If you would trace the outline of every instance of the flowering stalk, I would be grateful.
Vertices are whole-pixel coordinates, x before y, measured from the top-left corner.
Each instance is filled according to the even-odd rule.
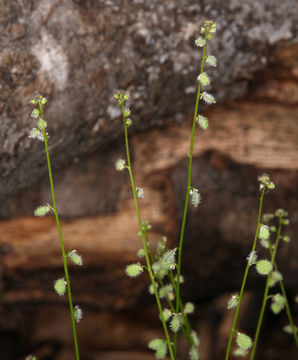
[[[264,292],[262,304],[259,316],[258,321],[257,327],[254,339],[252,350],[250,356],[250,360],[254,359],[257,346],[260,332],[266,306],[268,298],[270,275],[268,275],[267,278]],[[276,237],[276,241],[274,247],[271,258],[271,263],[272,265],[275,261],[276,254],[279,243],[281,236],[282,219],[280,217],[279,222],[279,224]]]
[[[248,260],[244,274],[238,299],[237,307],[236,308],[232,325],[228,342],[225,358],[225,360],[228,360],[229,358],[234,332],[235,334],[235,329],[239,312],[241,303],[248,274],[250,266],[251,266],[250,262]],[[263,188],[260,199],[258,217],[257,223],[254,240],[252,248],[252,252],[255,251],[258,236],[259,232],[261,217],[263,201],[264,196],[266,188]]]
[[[128,94],[123,95],[122,91],[115,94],[121,107],[123,118],[125,137],[125,142],[127,165],[122,162],[122,168],[126,167],[128,169],[131,186],[135,205],[142,243],[145,254],[146,264],[146,268],[148,272],[154,291],[155,297],[163,327],[166,338],[167,345],[170,355],[171,360],[175,360],[176,359],[174,354],[170,337],[167,325],[165,321],[163,312],[162,308],[151,265],[145,232],[143,228],[143,223],[140,212],[138,200],[138,196],[134,180],[131,164],[129,144],[128,137],[128,126],[132,123],[128,116],[130,115],[129,110],[125,109],[124,106],[125,102],[128,98]],[[117,168],[117,162],[116,165]],[[121,170],[121,168],[118,169]]]
[[[59,295],[63,295],[65,292],[65,281],[67,290],[69,306],[71,318],[73,334],[73,338],[75,351],[76,360],[80,359],[78,343],[77,339],[76,326],[76,321],[80,321],[80,317],[76,316],[76,313],[81,313],[81,310],[77,307],[80,311],[75,311],[73,305],[67,261],[67,259],[60,224],[56,203],[53,180],[50,158],[48,146],[48,136],[46,132],[46,128],[47,124],[44,118],[43,110],[43,106],[46,102],[46,99],[39,95],[31,102],[34,104],[38,104],[39,109],[34,109],[32,113],[33,117],[40,117],[38,123],[38,128],[35,128],[30,131],[29,137],[38,139],[44,141],[45,147],[48,170],[51,193],[53,204],[53,208],[49,205],[39,207],[35,212],[35,216],[42,216],[46,214],[50,209],[53,210],[57,226],[61,249],[63,262],[65,279],[58,279],[55,283],[55,289]],[[78,255],[77,261],[81,261],[81,259]]]
[[[205,26],[201,30],[202,33],[205,33],[204,39],[200,36],[196,41],[196,45],[202,47],[203,47],[203,52],[199,77],[194,114],[190,144],[189,156],[188,175],[186,193],[180,234],[178,250],[177,272],[176,291],[176,313],[180,312],[179,311],[180,303],[180,282],[181,270],[182,252],[186,221],[191,188],[192,163],[193,159],[193,153],[195,134],[196,126],[198,121],[202,129],[206,129],[208,125],[206,118],[198,117],[198,111],[199,101],[201,97],[208,103],[214,103],[215,101],[212,95],[204,92],[201,96],[201,86],[210,84],[209,78],[204,72],[204,67],[206,59],[206,44],[208,39],[212,39],[212,33],[214,33],[216,28],[215,24],[211,21],[205,21]],[[174,348],[176,354],[177,346],[177,341],[178,333],[176,333],[174,340]],[[215,61],[212,66],[216,66],[216,59]],[[197,206],[199,201],[193,205]],[[200,199],[196,196],[197,199]],[[195,193],[197,194],[197,190]]]

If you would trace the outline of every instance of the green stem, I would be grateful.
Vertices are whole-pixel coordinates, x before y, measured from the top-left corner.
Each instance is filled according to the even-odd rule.
[[[250,360],[254,359],[258,341],[265,310],[268,298],[269,285],[270,277],[270,273],[267,277],[264,294],[261,308],[259,317],[256,331],[253,343],[253,347],[250,356]],[[274,249],[271,258],[272,265],[275,261],[276,254],[280,238],[281,229],[282,223],[281,219],[280,219]]]
[[[226,360],[230,359],[229,358],[234,332],[235,334],[235,329],[239,312],[241,303],[248,274],[250,266],[248,262],[247,264],[243,278],[237,306],[234,317],[230,334],[226,352],[225,359]],[[258,217],[256,229],[252,250],[253,251],[255,250],[259,231],[261,217],[263,200],[265,191],[265,187],[262,191],[260,199]]]
[[[65,250],[59,218],[56,203],[54,188],[52,172],[50,159],[48,147],[48,140],[45,129],[43,131],[43,135],[44,139],[45,147],[47,162],[49,177],[51,192],[53,204],[54,213],[58,231],[63,261],[64,271],[67,287],[68,299],[72,325],[73,333],[73,337],[75,350],[76,360],[80,360],[79,351],[77,337],[76,328],[72,298],[70,283],[68,268],[67,263],[67,256]],[[41,117],[44,121],[44,117],[41,103],[39,100],[39,105]]]
[[[191,184],[192,165],[195,134],[196,126],[197,122],[196,121],[198,114],[198,108],[201,89],[201,85],[198,81],[198,86],[196,100],[192,129],[190,145],[189,158],[188,175],[186,192],[183,215],[180,234],[178,252],[177,271],[176,294],[176,313],[180,312],[179,311],[180,301],[180,282],[181,270],[182,252],[186,221],[189,201]],[[201,63],[200,74],[202,73],[204,69],[206,49],[206,43],[203,48],[203,54]],[[176,333],[174,337],[174,348],[176,354],[177,347],[177,343],[178,333]],[[206,35],[205,38],[206,41]]]
[[[168,330],[163,314],[161,303],[159,297],[158,291],[155,283],[155,279],[153,274],[148,252],[147,243],[144,232],[143,228],[143,224],[141,216],[139,207],[137,194],[134,181],[131,164],[130,154],[128,136],[127,126],[125,122],[124,111],[124,106],[122,102],[121,106],[123,117],[124,126],[125,134],[125,146],[126,150],[127,164],[134,201],[138,220],[138,224],[140,229],[142,242],[145,253],[145,256],[148,273],[153,287],[157,305],[164,330],[169,351],[171,360],[175,360],[176,359],[174,355],[170,338]]]

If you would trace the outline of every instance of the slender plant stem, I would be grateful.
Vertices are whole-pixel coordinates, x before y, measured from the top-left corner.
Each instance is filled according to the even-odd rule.
[[[127,126],[124,119],[124,105],[122,104],[121,106],[123,117],[125,136],[125,146],[126,150],[127,166],[129,174],[134,201],[138,220],[138,224],[140,229],[142,242],[145,253],[145,257],[146,261],[147,269],[154,291],[155,296],[162,323],[164,330],[169,351],[171,360],[175,360],[176,358],[174,354],[166,322],[165,321],[159,296],[151,266],[147,244],[145,233],[143,229],[143,224],[141,216],[139,207],[137,194],[133,175],[132,171],[130,155]]]
[[[250,354],[250,360],[254,359],[257,346],[260,332],[266,306],[268,298],[270,275],[267,276],[267,277],[264,294],[263,297],[262,305],[259,316],[258,321],[257,327],[253,343],[253,347]],[[272,265],[274,263],[278,246],[280,238],[282,223],[281,219],[279,219],[279,224],[277,232],[276,240],[273,252],[272,251],[271,261]]]
[[[225,360],[228,360],[230,354],[233,337],[235,330],[236,325],[239,312],[241,303],[248,274],[250,266],[248,262],[247,264],[243,278],[241,288],[239,295],[238,302],[234,317],[230,334],[227,348],[225,358]],[[262,191],[260,199],[258,217],[256,229],[252,250],[253,251],[255,250],[258,236],[259,232],[260,223],[262,210],[263,200],[265,192],[265,187]]]
[[[73,337],[75,350],[76,360],[80,360],[76,328],[72,298],[69,275],[67,263],[67,256],[65,250],[59,218],[56,203],[54,188],[52,172],[50,159],[48,147],[48,140],[47,135],[45,130],[43,130],[43,135],[44,139],[45,147],[47,162],[49,177],[54,213],[58,231],[63,261],[64,270],[66,283],[67,283],[67,289],[69,306],[71,318],[73,333]],[[41,102],[39,101],[40,114],[42,119],[44,120],[44,116]]]
[[[290,308],[287,297],[285,288],[282,280],[280,280],[279,283],[281,290],[282,294],[286,301],[285,305],[287,314],[292,331],[293,336],[297,347],[298,347],[298,343],[297,330],[296,326],[294,325],[293,318],[291,313]],[[275,271],[279,272],[276,262],[275,260],[273,264]],[[273,251],[271,245],[269,245],[269,249],[271,256]]]
[[[183,215],[180,234],[178,252],[177,270],[176,293],[176,313],[180,312],[179,311],[180,303],[180,284],[181,268],[182,254],[183,244],[185,229],[188,207],[190,194],[191,182],[192,169],[193,153],[195,134],[196,126],[197,122],[196,121],[198,114],[198,109],[200,97],[201,89],[201,85],[199,81],[198,83],[196,101],[194,115],[193,120],[191,137],[189,155],[188,175],[186,192]],[[201,63],[200,74],[204,71],[204,67],[206,55],[206,43],[203,48],[203,54]],[[174,337],[174,348],[175,354],[177,349],[177,343],[178,333],[176,333]],[[206,36],[205,39],[206,42]]]

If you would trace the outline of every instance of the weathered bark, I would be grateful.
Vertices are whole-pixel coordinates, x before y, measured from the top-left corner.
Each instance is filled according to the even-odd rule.
[[[218,32],[209,50],[220,59],[218,68],[212,72],[213,88],[219,100],[241,97],[246,93],[248,80],[255,71],[265,66],[273,49],[297,40],[298,32],[297,18],[298,6],[296,0],[256,2],[252,0],[223,2],[219,0],[201,2],[184,0],[169,1],[161,3],[156,0],[150,2],[137,0],[126,2],[116,0],[107,2],[99,1],[43,1],[31,0],[23,2],[4,2],[1,11],[0,73],[1,85],[0,164],[1,198],[36,181],[47,172],[40,153],[40,145],[27,138],[28,131],[35,125],[31,118],[29,101],[37,90],[42,93],[50,100],[46,112],[51,138],[51,150],[55,164],[60,167],[118,137],[121,130],[118,119],[119,112],[112,95],[117,88],[125,88],[131,91],[134,114],[135,130],[166,123],[170,120],[180,122],[190,113],[193,101],[201,52],[193,46],[204,18],[216,19]]]

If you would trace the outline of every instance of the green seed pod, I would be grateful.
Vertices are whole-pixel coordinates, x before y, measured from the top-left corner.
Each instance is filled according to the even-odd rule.
[[[83,313],[81,309],[77,304],[74,308],[74,316],[75,320],[77,323],[80,322],[81,318],[82,320],[83,314]]]
[[[81,266],[83,265],[82,258],[77,252],[76,250],[72,250],[72,251],[68,253],[68,256],[71,260],[73,264]]]
[[[246,356],[248,352],[247,351],[240,348],[238,348],[233,352],[234,356],[242,356],[240,357]]]
[[[236,307],[238,304],[239,295],[237,294],[233,294],[230,298],[228,302],[227,309],[229,309],[229,310]]]
[[[134,263],[136,264],[131,264],[126,267],[126,274],[130,277],[136,277],[142,273],[143,271],[143,267],[138,263]]]
[[[192,314],[194,311],[195,307],[193,303],[189,302],[187,302],[184,307],[184,312],[187,314]]]
[[[167,322],[170,318],[172,315],[172,313],[170,309],[167,308],[163,310],[163,316],[165,321]]]
[[[166,343],[163,343],[156,351],[155,355],[157,359],[164,359],[166,357],[167,351],[167,347]]]
[[[54,288],[57,293],[57,294],[61,296],[65,294],[66,290],[66,282],[64,278],[59,278],[61,279],[56,280],[54,284]]]
[[[199,115],[198,116],[196,119],[196,120],[202,129],[205,130],[208,128],[208,120],[205,116]]]
[[[236,340],[237,344],[241,349],[246,350],[250,349],[252,346],[252,341],[250,337],[243,333],[238,332]]]
[[[271,309],[274,314],[278,314],[283,308],[284,306],[279,304],[275,302],[273,302],[270,307],[271,307]]]
[[[193,360],[199,360],[199,356],[198,349],[194,346],[193,345],[190,349],[189,354],[190,359]]]
[[[269,275],[273,268],[273,267],[270,261],[266,260],[258,260],[256,264],[256,270],[257,270],[259,274],[264,275]]]
[[[172,330],[174,333],[178,332],[181,326],[181,315],[179,314],[174,314],[170,323],[170,326]]]
[[[164,344],[166,342],[162,339],[157,339],[159,338],[151,340],[148,344],[148,347],[153,350],[157,350],[160,346]]]
[[[46,129],[47,125],[46,121],[41,118],[38,120],[37,127],[38,125],[38,127],[41,131],[45,129]]]
[[[191,339],[194,346],[197,347],[200,345],[200,341],[198,336],[196,332],[193,330],[191,333]]]
[[[51,209],[50,205],[48,204],[46,205],[44,205],[39,207],[34,211],[34,215],[40,217],[42,217],[46,215]]]
[[[205,86],[210,84],[210,79],[206,72],[202,72],[198,77],[198,79],[201,84],[201,85]]]
[[[259,239],[266,240],[268,239],[270,235],[269,226],[262,224],[261,224],[259,229],[259,233],[258,235]]]

